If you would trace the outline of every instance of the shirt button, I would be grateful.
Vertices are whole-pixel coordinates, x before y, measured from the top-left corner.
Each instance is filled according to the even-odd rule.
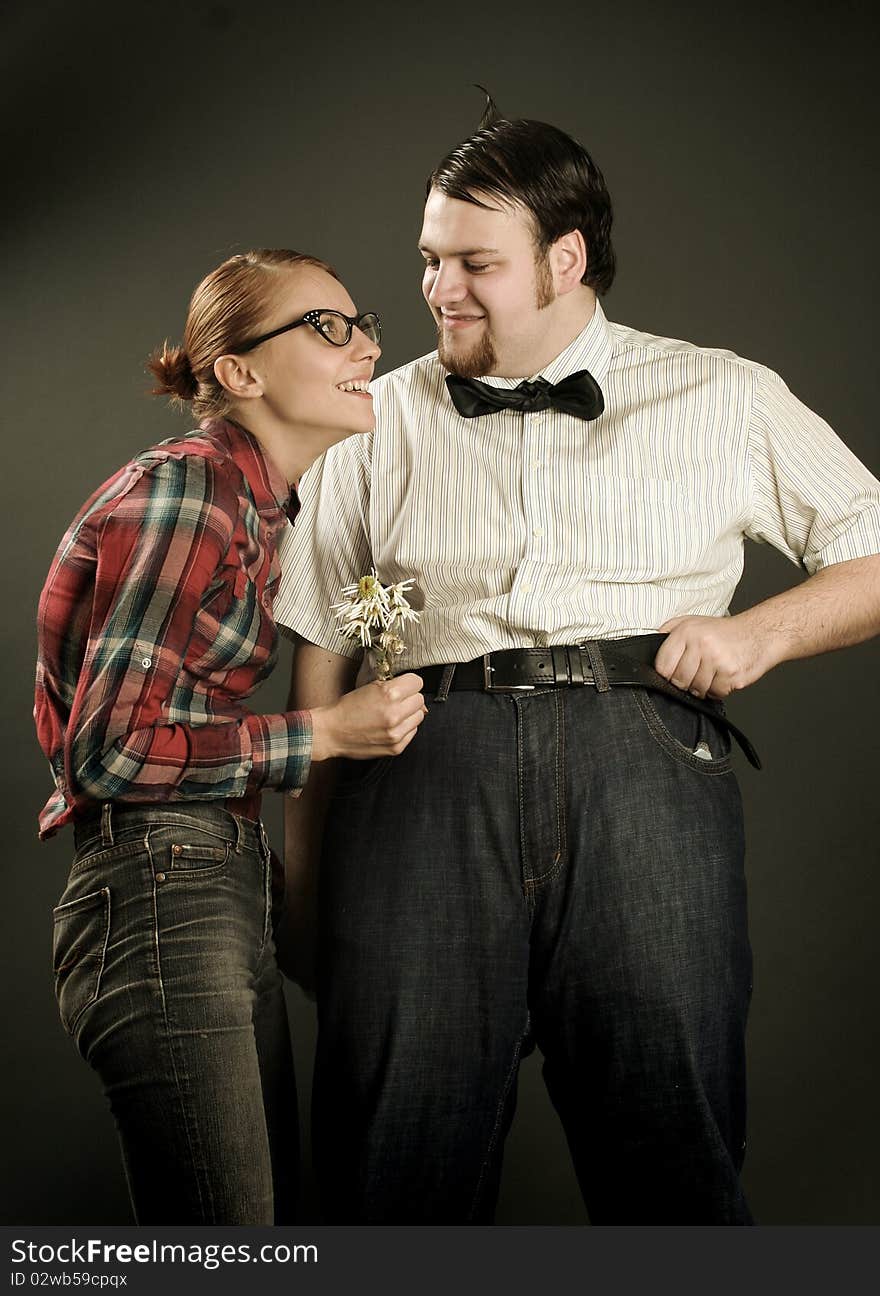
[[[148,656],[143,658],[141,663],[143,668],[149,668],[152,664],[152,659]]]
[[[520,587],[521,593],[526,594],[531,593],[531,586],[527,583],[522,583]]]
[[[545,532],[544,528],[540,527],[534,527],[532,533],[534,537],[540,537],[544,536]]]
[[[543,466],[543,461],[539,459],[534,459],[531,464],[532,469],[537,469]]]

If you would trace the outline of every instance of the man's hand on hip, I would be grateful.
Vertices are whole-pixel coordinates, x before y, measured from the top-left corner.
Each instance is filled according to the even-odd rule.
[[[776,665],[864,641],[880,632],[880,555],[871,555],[828,565],[794,587],[733,616],[687,616],[670,619],[658,629],[669,635],[655,658],[655,670],[672,683],[699,696],[722,698],[757,681]]]
[[[660,627],[660,632],[668,635],[655,658],[655,670],[677,687],[699,697],[722,698],[755,682],[775,664],[767,650],[766,638],[761,633],[759,627],[739,616],[687,616],[670,619]]]

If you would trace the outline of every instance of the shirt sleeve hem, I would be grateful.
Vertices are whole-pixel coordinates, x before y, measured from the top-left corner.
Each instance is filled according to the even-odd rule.
[[[312,720],[310,711],[294,711],[271,715],[251,715],[245,723],[250,733],[252,743],[250,776],[248,782],[248,791],[272,789],[296,795],[302,790],[309,776],[312,748]]]
[[[880,555],[880,520],[872,525],[872,521],[868,519],[859,519],[856,524],[840,535],[820,550],[804,555],[804,566],[811,575],[824,568],[843,562]]]

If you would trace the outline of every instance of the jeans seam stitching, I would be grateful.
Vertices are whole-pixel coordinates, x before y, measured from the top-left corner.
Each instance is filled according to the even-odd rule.
[[[166,876],[168,881],[203,878],[212,878],[223,872],[229,864],[232,851],[232,843],[227,840],[225,844],[226,852],[222,861],[212,861],[205,865],[192,867],[174,862],[166,872]]]
[[[271,928],[272,910],[272,871],[271,852],[265,830],[260,820],[260,845],[258,854],[261,862],[263,877],[264,920],[262,937],[260,947],[260,957],[265,952]]]
[[[566,808],[564,792],[565,766],[565,734],[563,700],[561,690],[557,690],[555,697],[555,710],[557,741],[556,748],[556,785],[557,807],[557,863],[561,863],[567,848],[567,835]]]
[[[495,1121],[472,1200],[468,1218],[472,1220],[476,1211],[489,1166],[492,1154],[498,1141],[498,1136],[503,1116],[505,1105],[518,1069],[523,1042],[527,1033],[528,1026],[515,1045],[513,1056],[496,1110]]]
[[[523,737],[522,733],[523,719],[522,711],[515,704],[515,713],[517,725],[516,737],[517,749],[517,771],[518,789],[520,854],[521,858],[520,866],[523,894],[528,896],[533,881],[527,875],[527,848],[525,828],[525,817],[523,763]]]
[[[94,1005],[100,996],[101,987],[106,967],[106,958],[109,941],[111,918],[111,895],[109,887],[103,886],[96,894],[101,894],[103,914],[102,918],[104,930],[100,953],[96,958],[98,965],[94,991],[91,996],[68,1022],[61,1021],[68,1034],[73,1038],[76,1026],[87,1009]],[[74,901],[67,904],[74,904],[78,902]]]
[[[523,879],[523,892],[528,895],[551,880],[562,870],[567,843],[567,829],[565,813],[565,799],[562,793],[564,778],[560,779],[560,770],[564,771],[564,714],[561,707],[561,690],[554,690],[554,715],[556,731],[556,741],[554,765],[556,809],[556,837],[557,853],[549,869],[537,876]]]
[[[132,852],[136,854],[142,850],[142,838],[128,840],[121,843],[117,842],[114,846],[95,850],[88,849],[92,842],[101,842],[99,837],[83,844],[76,849],[76,855],[80,857],[74,859],[69,871],[69,879],[77,876],[88,868],[93,866],[96,862],[112,864],[125,860],[128,854]],[[109,858],[102,858],[113,852]],[[85,849],[88,853],[82,854]]]
[[[183,1098],[181,1081],[168,1014],[168,1007],[163,978],[159,933],[158,896],[158,886],[155,873],[155,863],[150,843],[150,829],[148,828],[144,839],[144,843],[150,862],[153,879],[153,887],[152,891],[154,952],[165,1037],[174,1078],[176,1099],[179,1103],[193,1170],[193,1178],[199,1198],[200,1208],[204,1216],[205,1204],[203,1186],[203,1176],[196,1170],[200,1163],[200,1157],[196,1155],[196,1147],[186,1102]],[[210,1204],[213,1212],[213,1199]]]
[[[732,761],[730,753],[710,762],[694,756],[668,732],[649,698],[641,690],[634,690],[634,696],[652,738],[669,756],[685,766],[694,770],[705,777],[719,777],[730,773],[732,769]]]
[[[554,878],[560,871],[562,867],[562,860],[561,855],[553,864],[551,868],[544,873],[534,878],[527,879],[523,884],[525,892],[532,892]]]

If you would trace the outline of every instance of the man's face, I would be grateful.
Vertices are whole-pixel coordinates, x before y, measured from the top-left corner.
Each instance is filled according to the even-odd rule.
[[[425,261],[422,290],[438,328],[438,352],[441,363],[450,371],[470,378],[490,374],[522,378],[536,371],[535,363],[548,322],[544,311],[557,300],[548,261],[538,253],[531,215],[519,206],[485,208],[450,197],[433,188],[427,200],[419,246]]]

